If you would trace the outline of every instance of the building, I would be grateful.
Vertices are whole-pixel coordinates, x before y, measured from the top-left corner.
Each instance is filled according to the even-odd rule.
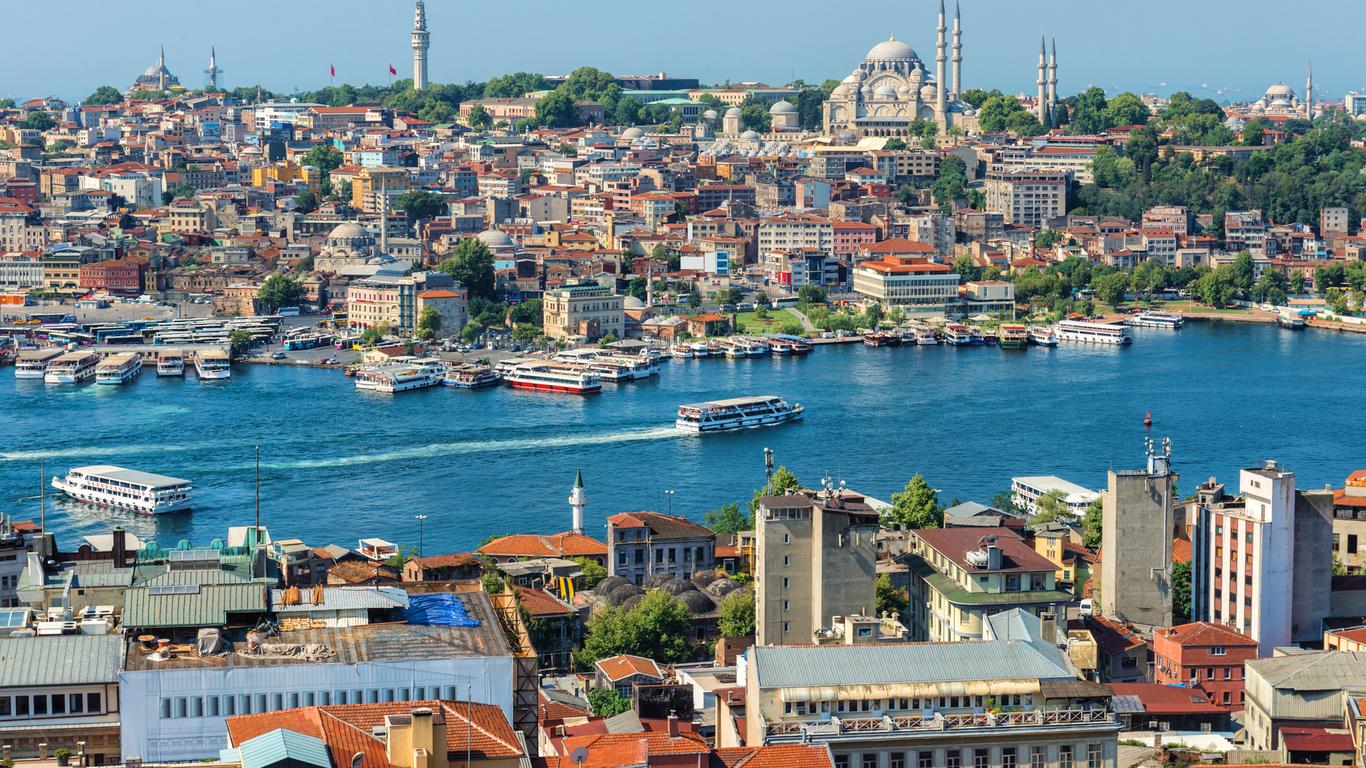
[[[427,28],[424,0],[417,0],[412,35],[413,63],[413,89],[419,91],[424,90],[428,83],[428,52],[430,45],[430,35]]]
[[[862,495],[829,486],[819,491],[807,490],[783,496],[761,497],[755,519],[755,579],[757,644],[761,645],[814,642],[818,632],[831,626],[833,617],[866,612],[875,606],[876,547],[879,513]]]
[[[40,256],[35,253],[0,253],[0,292],[9,293],[22,293],[43,287],[43,264]]]
[[[458,283],[449,288],[431,288],[417,293],[417,318],[420,319],[426,309],[432,308],[440,322],[437,337],[458,336],[466,323],[468,303],[468,292]]]
[[[1080,680],[1063,653],[1040,637],[1040,621],[1020,610],[991,617],[994,632],[988,640],[962,643],[895,643],[860,645],[775,646],[756,645],[748,651],[744,674],[744,722],[746,745],[807,743],[830,746],[836,766],[847,768],[1017,768],[1024,766],[1043,768],[1113,768],[1116,763],[1119,722],[1111,706],[1109,688]]]
[[[6,637],[0,640],[0,731],[8,760],[50,757],[54,749],[64,748],[76,753],[79,743],[84,744],[84,759],[95,765],[120,763],[119,740],[120,714],[119,673],[123,664],[124,643],[120,634],[98,635],[65,635],[50,637]],[[22,611],[26,616],[29,609],[10,609],[5,612]]]
[[[1173,507],[1175,488],[1179,475],[1171,470],[1170,441],[1164,441],[1164,451],[1159,454],[1148,440],[1147,468],[1135,470],[1109,470],[1107,490],[1103,493],[1100,608],[1102,615],[1128,622],[1143,628],[1171,626],[1173,613],[1171,544],[1175,528]]]
[[[908,623],[914,641],[954,642],[983,639],[988,617],[1017,607],[1035,616],[1050,616],[1045,626],[1052,629],[1063,605],[1071,601],[1073,595],[1057,588],[1055,564],[1040,555],[1012,529],[964,527],[914,530],[902,561],[910,568]]]
[[[1225,497],[1222,486],[1212,480],[1199,486],[1193,522],[1192,611],[1195,617],[1231,627],[1258,642],[1258,656],[1271,656],[1275,648],[1301,641],[1319,641],[1322,621],[1330,613],[1331,579],[1331,534],[1333,521],[1331,491],[1296,492],[1294,473],[1271,460],[1239,472],[1240,497]]]
[[[664,682],[664,675],[656,662],[651,659],[627,654],[623,654],[600,660],[595,665],[594,686],[600,688],[611,688],[627,699],[631,699],[634,685],[658,685]]]
[[[621,513],[608,518],[607,524],[610,574],[622,577],[640,586],[651,576],[662,574],[688,579],[697,571],[709,571],[715,568],[715,533],[708,528],[681,517],[643,511]]]
[[[947,265],[920,259],[897,256],[887,256],[878,260],[859,263],[853,270],[853,291],[867,300],[876,302],[888,308],[899,308],[912,315],[941,315],[958,300],[959,275]]]
[[[1058,171],[993,169],[986,177],[986,212],[1001,214],[1005,224],[1016,224],[1038,229],[1048,221],[1066,214],[1066,199],[1069,174]]]
[[[1354,574],[1366,571],[1366,470],[1357,470],[1348,475],[1343,488],[1333,490],[1333,542],[1332,547],[1334,559],[1339,562],[1348,573]]]
[[[1015,286],[1012,282],[996,280],[967,281],[960,297],[960,306],[958,314],[962,317],[971,317],[981,314],[1013,320],[1015,316]]]
[[[592,341],[609,335],[619,339],[625,336],[624,297],[615,294],[611,289],[590,283],[567,286],[546,292],[543,297],[543,331],[548,338],[560,340],[577,337]]]
[[[157,61],[141,75],[137,77],[134,83],[129,89],[129,93],[143,91],[164,92],[180,85],[178,78],[172,74],[165,65],[164,45],[160,50]]]
[[[1342,651],[1323,651],[1251,660],[1245,663],[1244,700],[1244,723],[1248,750],[1273,750],[1282,748],[1281,733],[1286,728],[1321,727],[1340,727],[1344,720],[1343,691],[1366,691],[1366,654]]]
[[[796,252],[807,249],[829,252],[835,247],[835,228],[830,218],[807,213],[786,213],[763,219],[758,226],[758,253],[765,253],[776,251]]]
[[[396,262],[383,268],[370,277],[352,283],[347,289],[348,324],[353,328],[368,328],[387,327],[394,331],[413,331],[423,305],[435,307],[443,319],[442,333],[451,331],[444,321],[448,318],[455,324],[455,333],[464,325],[467,302],[465,289],[443,272],[417,272],[405,275],[395,265],[406,266],[406,262]],[[430,294],[430,299],[420,299],[421,294]]]
[[[1172,627],[1160,627],[1153,630],[1153,650],[1154,658],[1153,681],[1164,685],[1185,686],[1204,693],[1212,704],[1231,712],[1243,708],[1244,663],[1257,658],[1257,642],[1227,627],[1207,622],[1194,622]]]
[[[1056,476],[1018,476],[1011,479],[1011,498],[1016,507],[1032,515],[1036,513],[1038,500],[1046,495],[1060,496],[1067,509],[1079,517],[1085,514],[1088,507],[1101,496],[1098,493]]]
[[[143,289],[143,264],[133,259],[116,259],[81,265],[79,269],[79,285],[83,290],[129,293],[141,293]]]

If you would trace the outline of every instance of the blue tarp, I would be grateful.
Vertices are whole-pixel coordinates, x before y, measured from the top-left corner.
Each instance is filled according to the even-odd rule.
[[[452,593],[434,593],[432,594],[410,595],[406,615],[407,623],[417,625],[465,627],[470,628],[481,626],[481,622],[470,617],[463,602]]]

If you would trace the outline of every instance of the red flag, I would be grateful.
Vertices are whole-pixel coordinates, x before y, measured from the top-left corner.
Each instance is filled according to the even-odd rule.
[[[389,71],[391,75],[395,75],[395,77],[398,73],[395,67],[391,64],[389,66]]]
[[[335,77],[335,65],[330,65],[330,70],[332,78],[333,77]]]

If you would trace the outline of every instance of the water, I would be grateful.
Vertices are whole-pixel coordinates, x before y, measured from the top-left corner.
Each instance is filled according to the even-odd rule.
[[[337,371],[269,366],[239,366],[228,382],[158,379],[149,368],[133,386],[50,387],[0,371],[0,511],[37,520],[38,456],[46,456],[49,475],[83,464],[108,463],[190,478],[195,484],[193,513],[149,519],[79,505],[49,495],[49,524],[70,547],[73,535],[105,531],[116,522],[167,547],[184,538],[202,544],[254,519],[254,445],[262,448],[262,519],[275,536],[349,545],[364,536],[380,536],[407,545],[419,539],[414,514],[426,514],[424,545],[431,552],[469,549],[492,533],[561,531],[571,523],[566,500],[576,468],[583,468],[589,499],[586,529],[601,536],[606,516],[625,510],[656,509],[700,518],[709,507],[747,499],[763,479],[763,447],[810,485],[826,475],[884,500],[918,471],[949,500],[988,500],[1019,474],[1056,474],[1094,489],[1104,487],[1106,468],[1142,466],[1145,410],[1154,414],[1153,436],[1170,436],[1184,492],[1211,474],[1235,483],[1237,468],[1274,457],[1296,471],[1301,488],[1340,483],[1349,471],[1366,465],[1360,386],[1366,378],[1366,337],[1235,324],[1192,323],[1180,332],[1138,329],[1128,349],[866,348],[861,345],[821,346],[806,358],[666,362],[658,380],[605,386],[602,395],[579,397],[526,393],[504,388],[469,391],[440,388],[395,396],[361,393]],[[807,405],[806,421],[773,429],[701,437],[676,433],[671,424],[677,404],[744,394],[776,394]]]

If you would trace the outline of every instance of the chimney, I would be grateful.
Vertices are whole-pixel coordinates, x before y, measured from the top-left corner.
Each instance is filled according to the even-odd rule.
[[[1057,644],[1057,635],[1056,614],[1050,610],[1040,613],[1042,640],[1051,645]]]
[[[112,532],[113,563],[116,568],[121,568],[126,566],[128,557],[126,538],[126,532],[120,527],[115,527]]]
[[[671,710],[667,720],[667,733],[670,738],[679,738],[679,720],[675,712]]]
[[[413,716],[405,714],[397,714],[385,716],[385,727],[387,732],[386,745],[386,755],[388,763],[399,768],[413,768]]]
[[[999,570],[1002,566],[1002,551],[1000,547],[993,543],[988,545],[986,549],[987,555],[987,566],[988,570]]]

